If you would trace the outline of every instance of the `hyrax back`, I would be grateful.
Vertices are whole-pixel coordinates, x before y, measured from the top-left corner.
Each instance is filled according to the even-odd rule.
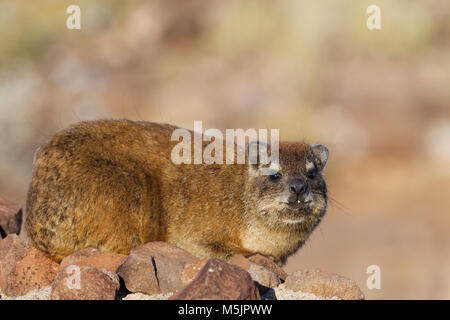
[[[149,168],[143,159],[151,153],[153,144],[157,144],[161,134],[157,134],[146,142],[143,131],[151,135],[153,129],[158,132],[171,131],[169,126],[156,126],[148,129],[143,125],[130,123],[126,121],[101,121],[80,124],[58,133],[44,146],[37,151],[35,158],[33,176],[27,199],[27,217],[26,226],[29,237],[37,247],[57,261],[79,249],[89,246],[124,253],[150,239],[165,240],[164,224],[158,221],[161,216],[156,214],[158,196],[151,196],[159,192],[156,178],[152,174],[152,170],[157,170],[158,164],[154,163]],[[151,150],[148,154],[143,153],[146,146]],[[160,159],[160,166],[166,159]]]
[[[193,165],[176,165],[171,160],[171,152],[176,143],[171,141],[171,135],[176,126],[124,120],[102,120],[77,124],[56,134],[36,152],[32,179],[27,198],[25,226],[29,237],[34,245],[56,261],[82,248],[95,247],[100,250],[128,254],[130,250],[150,241],[168,241],[200,257],[213,256],[225,258],[238,253],[244,254],[261,253],[281,260],[299,248],[320,220],[326,210],[326,187],[321,175],[328,153],[322,148],[312,147],[303,143],[280,143],[279,179],[260,175],[257,165]],[[314,179],[305,180],[312,166],[317,171]]]

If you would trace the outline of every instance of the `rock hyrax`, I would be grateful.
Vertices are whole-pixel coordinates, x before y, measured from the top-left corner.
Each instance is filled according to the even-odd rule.
[[[100,250],[128,254],[130,250],[150,241],[167,241],[187,250],[198,257],[215,257],[228,258],[235,254],[249,255],[259,253],[281,261],[301,247],[326,212],[327,200],[326,185],[322,174],[328,158],[328,149],[322,145],[311,145],[301,142],[279,142],[279,166],[269,175],[262,175],[259,170],[262,164],[188,164],[175,165],[171,160],[171,150],[179,141],[171,141],[171,134],[177,127],[171,125],[123,120],[101,120],[78,123],[54,135],[49,142],[38,149],[35,154],[33,174],[27,197],[25,227],[30,239],[35,246],[56,261],[80,249],[94,247]]]

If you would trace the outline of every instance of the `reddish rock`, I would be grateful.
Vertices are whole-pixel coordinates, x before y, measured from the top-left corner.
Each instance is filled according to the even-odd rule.
[[[93,248],[86,248],[64,258],[61,262],[60,267],[60,271],[70,265],[91,265],[95,267],[100,270],[107,270],[114,273],[122,263],[126,260],[127,256],[120,254],[110,252],[100,253],[97,249]]]
[[[161,293],[156,275],[155,267],[152,262],[152,257],[141,251],[133,250],[123,264],[118,268],[117,272],[120,277],[123,278],[126,288],[130,291],[136,293],[143,293],[149,295]]]
[[[58,273],[59,269],[59,265],[42,254],[40,251],[33,247],[29,247],[22,259],[17,262],[14,272],[10,275],[9,284],[5,293],[10,296],[21,296],[32,290],[40,289],[51,285]]]
[[[250,263],[249,269],[247,270],[252,278],[256,283],[259,290],[260,294],[264,294],[266,292],[271,288],[277,287],[281,282],[280,278],[274,273],[261,266],[254,263]]]
[[[0,198],[0,234],[2,234],[1,238],[6,235],[16,233],[17,235],[20,231],[21,222],[22,218],[22,210],[20,205],[11,203],[4,200],[4,199]]]
[[[269,269],[264,266],[267,265],[273,270],[279,271],[272,267],[271,263],[278,267],[274,262],[269,259],[265,257],[260,255],[254,260],[260,263],[256,264],[249,259],[241,255],[235,255],[228,261],[231,263],[240,267],[249,273],[254,281],[255,281],[259,290],[261,294],[264,294],[268,289],[277,287],[281,282],[280,277]],[[269,261],[267,263],[266,259]]]
[[[220,259],[209,259],[193,280],[184,288],[169,299],[174,300],[260,300],[260,295],[249,273],[237,266]]]
[[[4,239],[0,241],[0,287],[2,291],[6,294],[6,290],[8,283],[9,276],[13,273],[17,263],[24,255],[27,249],[26,245],[22,243],[18,236],[15,234],[10,234]]]
[[[250,266],[250,262],[247,258],[242,255],[235,255],[231,257],[228,262],[232,264],[236,265],[247,271],[248,270]]]
[[[261,266],[274,273],[283,281],[287,278],[288,274],[279,266],[272,260],[271,259],[259,254],[251,256],[247,258],[249,259],[248,260],[256,264]]]
[[[40,251],[33,247],[24,245],[19,239],[17,235],[12,234],[0,242],[0,287],[5,295],[12,297],[25,295],[29,291],[43,288],[50,285],[56,277],[59,269],[59,265],[43,255]]]
[[[209,259],[205,258],[207,259],[201,259],[187,264],[184,269],[182,275],[182,286],[184,287],[188,285],[197,275],[199,272],[208,261]]]
[[[106,253],[101,253],[93,255],[83,260],[78,264],[83,265],[91,265],[95,266],[98,270],[107,270],[113,273],[115,273],[119,266],[126,260],[127,256],[125,255],[109,252],[104,252]]]
[[[174,292],[182,288],[182,276],[184,268],[187,264],[196,260],[196,258],[186,251],[168,243],[162,242],[150,242],[132,251],[125,261],[116,272],[124,279],[125,285],[130,292],[138,292],[151,295],[152,294],[161,293]]]
[[[311,293],[317,296],[328,298],[337,297],[344,300],[360,300],[364,299],[364,295],[358,286],[353,280],[340,276],[340,275],[316,269],[307,269],[298,271],[287,277],[285,283],[285,288],[294,291],[301,291],[307,293]]]
[[[280,278],[275,274],[262,266],[256,264],[250,261],[242,255],[234,255],[228,262],[239,267],[248,272],[254,281],[257,286],[261,295],[267,292],[271,288],[277,287],[281,282]],[[201,259],[203,260],[198,260],[186,265],[186,266],[183,272],[182,279],[183,286],[186,286],[192,281],[209,259]]]
[[[76,265],[87,258],[95,254],[101,253],[97,249],[89,247],[78,251],[70,255],[65,257],[61,262],[60,265],[60,269],[62,270],[66,268],[67,266],[72,265]]]
[[[80,266],[74,265],[70,265],[60,271],[52,286],[50,299],[55,300],[114,300],[116,296],[116,293],[120,286],[118,276],[115,274],[108,271],[103,272],[91,265],[84,265]]]

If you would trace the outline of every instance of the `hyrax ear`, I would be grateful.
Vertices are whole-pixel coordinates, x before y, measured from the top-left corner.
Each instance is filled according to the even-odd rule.
[[[268,143],[261,141],[257,140],[253,140],[248,143],[246,150],[246,153],[248,161],[249,164],[254,166],[256,168],[263,164],[267,164],[269,161],[269,150],[270,146]]]
[[[318,144],[312,144],[310,146],[313,152],[313,153],[319,161],[320,166],[319,171],[320,171],[324,170],[328,160],[329,156],[329,152],[328,148],[324,145]]]

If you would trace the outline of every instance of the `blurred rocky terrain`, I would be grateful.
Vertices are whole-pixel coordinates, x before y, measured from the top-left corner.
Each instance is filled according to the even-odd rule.
[[[381,290],[365,290],[367,298],[404,298],[413,299],[450,298],[450,196],[450,42],[450,3],[445,0],[377,0],[382,16],[382,30],[372,32],[366,28],[366,9],[373,1],[336,2],[331,0],[232,1],[118,0],[78,1],[82,14],[82,30],[68,30],[65,25],[67,8],[72,1],[0,1],[0,182],[0,196],[23,205],[30,177],[34,150],[55,132],[76,121],[109,117],[165,122],[191,128],[194,120],[203,120],[205,128],[278,128],[282,139],[325,143],[332,155],[327,168],[327,179],[331,196],[327,215],[305,246],[287,262],[286,272],[317,267],[354,279],[361,288],[366,288],[367,266],[378,265],[381,271]]]

